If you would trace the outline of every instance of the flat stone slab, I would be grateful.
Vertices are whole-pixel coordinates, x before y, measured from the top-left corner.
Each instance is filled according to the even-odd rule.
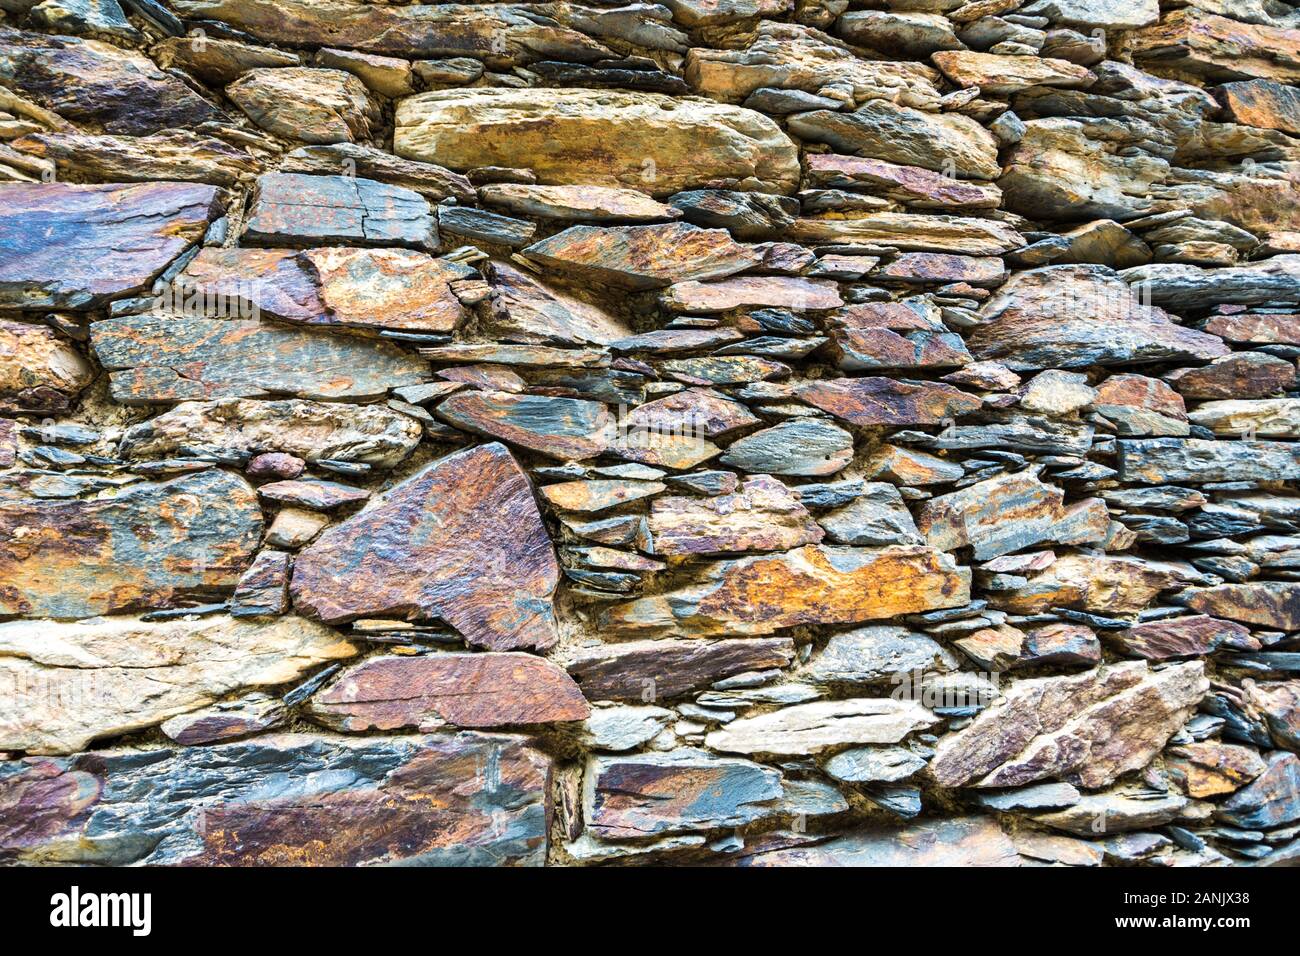
[[[441,653],[412,657],[390,656],[371,658],[345,670],[311,699],[309,710],[314,720],[339,731],[395,730],[412,727],[432,730],[444,723],[463,728],[484,728],[586,720],[591,709],[571,677],[551,662],[529,653]]]
[[[384,396],[389,389],[429,380],[428,364],[390,344],[380,341],[277,326],[254,320],[183,318],[155,312],[97,321],[91,328],[91,343],[101,364],[110,372],[110,386],[115,401],[130,405],[230,398],[248,398],[286,395],[309,399],[364,399]]]
[[[267,622],[242,622],[223,614],[191,620],[147,622],[134,618],[116,617],[84,622],[17,621],[0,624],[0,678],[12,691],[0,697],[0,748],[61,755],[81,750],[97,739],[155,726],[172,717],[196,710],[238,689],[286,684],[318,664],[355,655],[358,650],[332,630],[300,618],[282,618]]]
[[[227,399],[213,402],[187,402],[126,430],[119,445],[119,454],[128,459],[163,458],[181,453],[257,455],[270,453],[289,454],[307,461],[330,460],[358,462],[378,467],[392,467],[406,458],[418,445],[422,432],[418,421],[382,405],[360,405],[293,400],[265,401]]]
[[[400,863],[451,866],[543,865],[550,823],[551,760],[518,736],[465,733],[455,735],[352,738],[293,734],[215,746],[7,761],[0,766],[0,861],[104,865],[339,866]],[[213,798],[211,781],[220,781],[221,800]]]
[[[241,241],[250,246],[314,246],[332,243],[383,246],[396,245],[436,251],[438,244],[437,224],[427,200],[412,190],[353,176],[316,176],[294,173],[268,173],[258,177],[256,193]]]
[[[1023,680],[1008,687],[1004,699],[979,714],[968,728],[942,738],[929,771],[942,786],[1008,787],[1054,777],[1091,790],[1107,786],[1123,773],[1144,767],[1193,712],[1210,687],[1201,661],[1151,671],[1145,662],[1131,662],[1105,667],[1079,675]]]
[[[743,672],[786,667],[793,661],[794,645],[789,638],[755,638],[712,641],[664,639],[620,642],[582,650],[567,665],[568,672],[576,681],[589,700],[641,701],[648,695],[656,700],[664,700],[706,687],[715,681]]]
[[[453,283],[479,277],[469,267],[412,250],[323,247],[300,251],[276,249],[207,248],[200,251],[173,284],[172,308],[194,317],[213,314],[218,308],[245,318],[261,316],[297,324],[347,328],[382,329],[428,333],[451,333],[470,315],[453,291]]]
[[[0,29],[0,84],[14,90],[82,128],[83,132],[141,135],[228,119],[224,113],[190,88],[184,81],[159,69],[148,57],[98,40],[36,34],[10,29]]]
[[[233,589],[260,543],[263,519],[253,488],[239,476],[214,469],[164,482],[135,484],[112,497],[62,500],[28,498],[0,499],[0,615],[77,619],[124,611],[172,607],[191,600],[200,601]]]
[[[802,624],[855,623],[936,608],[961,606],[969,601],[969,570],[957,566],[948,555],[923,547],[868,549],[809,545],[779,554],[715,562],[702,567],[695,585],[617,605],[603,613],[600,624],[614,634],[631,637],[680,632],[697,636],[759,635]],[[762,601],[752,599],[758,593],[765,595]]]
[[[542,184],[589,183],[593,185],[635,188],[662,198],[687,189],[730,184],[753,184],[767,192],[792,192],[799,180],[798,150],[772,119],[751,110],[697,98],[677,98],[661,94],[607,90],[482,88],[450,90],[420,94],[400,101],[395,116],[394,150],[398,155],[461,170],[487,165],[531,169]]]
[[[173,259],[202,237],[210,221],[220,215],[219,190],[209,185],[167,182],[131,184],[72,185],[60,183],[0,183],[0,308],[84,310],[101,307],[106,301],[145,290]]]
[[[496,650],[543,649],[555,643],[557,635],[552,599],[560,572],[527,477],[502,444],[494,443],[459,452],[436,461],[372,502],[365,510],[326,532],[297,557],[290,590],[298,612],[333,625],[361,618],[391,618],[422,621],[442,620],[456,628],[471,645]]]

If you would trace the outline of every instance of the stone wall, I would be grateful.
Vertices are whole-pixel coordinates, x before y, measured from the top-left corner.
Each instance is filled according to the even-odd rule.
[[[1300,392],[1300,12],[1282,0],[709,0],[425,6],[318,0],[0,0],[0,863],[195,864],[1247,865],[1300,857]]]

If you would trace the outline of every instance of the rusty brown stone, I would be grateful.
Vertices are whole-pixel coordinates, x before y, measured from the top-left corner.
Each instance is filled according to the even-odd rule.
[[[1210,687],[1201,662],[1186,663],[1151,672],[1144,662],[1129,662],[1066,677],[1052,677],[1020,681],[1009,687],[1001,700],[979,714],[970,726],[941,739],[928,771],[940,785],[986,787],[1020,786],[1047,778],[1058,778],[1092,790],[1107,786],[1123,773],[1144,767],[1191,714]]]
[[[614,635],[633,637],[676,632],[700,636],[719,636],[727,634],[764,634],[803,624],[855,623],[936,608],[960,606],[969,600],[969,570],[958,567],[948,556],[928,548],[902,547],[871,549],[809,545],[782,554],[709,563],[698,570],[694,582],[681,589],[616,605],[602,614],[601,625]]]
[[[1208,588],[1190,590],[1184,598],[1187,606],[1201,613],[1250,624],[1290,631],[1300,629],[1300,583],[1273,581],[1259,581],[1239,584],[1224,584]]]
[[[125,611],[172,607],[230,592],[250,562],[261,538],[262,514],[253,489],[241,477],[216,469],[164,482],[137,484],[112,497],[68,500],[13,498],[0,502],[0,614],[75,619]]]
[[[583,459],[599,455],[608,447],[612,422],[604,404],[582,400],[535,395],[515,395],[505,392],[466,391],[450,396],[437,406],[437,415],[453,425],[561,459]]]
[[[451,332],[469,315],[453,292],[451,283],[478,275],[470,268],[412,250],[325,247],[303,251],[237,248],[210,248],[201,250],[174,284],[175,305],[187,314],[204,314],[188,303],[225,303],[236,315],[245,316],[255,311],[270,318],[301,324],[430,332]]]
[[[1112,640],[1119,649],[1128,654],[1157,661],[1186,657],[1197,657],[1209,654],[1226,641],[1238,641],[1249,636],[1248,629],[1240,625],[1204,615],[1191,615],[1164,620],[1141,623],[1113,635]]]
[[[806,383],[796,388],[796,394],[804,401],[855,425],[897,425],[938,424],[976,410],[983,404],[980,398],[946,384],[907,381],[881,377],[858,377],[826,380]]]
[[[413,728],[430,731],[444,723],[463,728],[485,728],[585,720],[591,712],[582,693],[562,668],[529,653],[482,653],[434,653],[415,657],[389,656],[371,658],[344,670],[310,700],[309,711],[314,720],[334,729],[351,732]]]
[[[62,412],[68,409],[80,393],[94,379],[94,369],[76,348],[47,326],[16,322],[0,321],[0,412]]]
[[[668,699],[706,687],[716,681],[743,672],[787,667],[793,661],[794,645],[789,638],[754,638],[716,641],[663,639],[619,642],[581,650],[567,665],[567,669],[589,700],[638,701]]]
[[[1200,367],[1173,369],[1164,376],[1181,395],[1189,399],[1244,399],[1265,398],[1291,390],[1296,386],[1297,370],[1294,362],[1259,352],[1237,352]]]
[[[651,289],[682,281],[724,277],[757,265],[762,258],[753,247],[736,243],[725,229],[700,229],[685,222],[637,226],[574,226],[523,249],[522,254],[532,260],[566,275],[632,289]]]
[[[1205,741],[1169,748],[1166,765],[1174,779],[1193,798],[1202,799],[1234,792],[1261,775],[1268,766],[1255,750],[1243,746],[1221,743],[1217,741]]]
[[[900,165],[877,159],[828,153],[806,155],[806,183],[818,187],[860,189],[875,193],[916,208],[927,209],[977,210],[998,208],[1001,196],[1000,190],[992,184],[962,181],[921,167]]]
[[[290,590],[297,610],[332,625],[361,618],[442,619],[458,630],[470,645],[500,650],[550,647],[558,637],[551,602],[560,571],[527,478],[503,445],[492,443],[452,454],[429,465],[376,500],[362,512],[327,531],[296,558]]]
[[[746,478],[742,490],[737,493],[706,498],[684,497],[659,497],[652,503],[649,526],[656,553],[666,555],[709,555],[733,552],[786,550],[803,545],[821,543],[824,533],[791,491],[776,478],[760,475]]]

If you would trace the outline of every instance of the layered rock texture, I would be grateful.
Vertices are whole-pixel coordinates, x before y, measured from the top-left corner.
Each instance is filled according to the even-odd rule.
[[[1291,0],[759,0],[749,2],[394,4],[341,0],[0,0],[0,863],[150,865],[1208,866],[1295,863],[1300,844],[1300,12]]]

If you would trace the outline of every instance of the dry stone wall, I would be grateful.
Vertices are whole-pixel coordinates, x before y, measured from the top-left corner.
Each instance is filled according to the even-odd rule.
[[[134,864],[1253,865],[1300,859],[1300,201],[1300,11],[1284,0],[701,0],[408,5],[347,0],[0,0],[0,862]]]

